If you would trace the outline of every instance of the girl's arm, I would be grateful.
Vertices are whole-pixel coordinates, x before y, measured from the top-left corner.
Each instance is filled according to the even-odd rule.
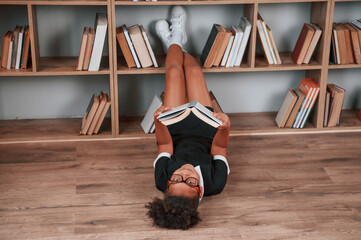
[[[218,130],[213,140],[211,148],[211,154],[212,156],[219,155],[226,157],[227,157],[227,148],[229,140],[230,125],[230,121],[227,115],[223,113],[213,113],[214,116],[222,121],[222,125],[218,127]]]
[[[173,144],[171,136],[168,130],[167,126],[163,125],[157,118],[161,113],[171,110],[172,108],[164,106],[161,106],[156,112],[154,115],[155,131],[158,148],[158,154],[164,152],[166,152],[172,155],[173,153]]]

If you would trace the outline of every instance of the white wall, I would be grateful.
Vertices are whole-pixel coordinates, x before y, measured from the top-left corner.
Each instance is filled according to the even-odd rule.
[[[102,90],[109,92],[109,76],[60,76],[58,77],[0,77],[0,119],[29,118],[46,118],[82,116],[86,108],[91,95]],[[288,88],[296,88],[301,78],[305,76],[305,71],[284,71],[280,72],[230,73],[209,73],[205,75],[209,89],[213,91],[225,112],[252,112],[277,111]],[[96,12],[106,12],[106,7],[68,6],[37,6],[40,52],[41,56],[77,56],[78,54],[83,26],[93,26]],[[293,3],[291,4],[263,4],[259,5],[259,11],[274,33],[275,41],[280,51],[292,51],[294,45],[304,22],[309,22],[311,3]],[[218,6],[186,6],[188,17],[187,31],[189,35],[189,40],[185,47],[188,52],[199,54],[203,48],[211,28],[214,23],[230,26],[239,23],[243,10],[243,5],[222,5]],[[139,115],[145,112],[155,93],[159,94],[164,88],[165,75],[159,74],[149,75],[119,75],[119,111],[121,115]],[[128,26],[135,24],[142,24],[146,29],[155,52],[161,54],[163,49],[154,29],[156,20],[163,18],[169,20],[171,7],[167,6],[116,6],[116,25],[126,24]],[[361,108],[361,92],[361,69],[329,70],[329,80],[347,89],[347,93],[344,108]],[[27,24],[26,8],[17,6],[0,6],[0,36],[4,36],[7,31],[14,28],[16,24]],[[336,3],[335,21],[346,22],[361,17],[361,2]],[[107,46],[103,54],[108,52]]]

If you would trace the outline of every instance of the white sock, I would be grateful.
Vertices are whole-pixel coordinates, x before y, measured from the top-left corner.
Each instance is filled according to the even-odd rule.
[[[182,42],[183,37],[183,33],[181,31],[175,30],[174,30],[171,37],[169,46],[173,44],[177,44],[178,45],[183,49]]]

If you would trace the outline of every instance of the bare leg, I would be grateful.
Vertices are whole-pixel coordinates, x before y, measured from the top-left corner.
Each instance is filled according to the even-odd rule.
[[[197,101],[201,103],[202,105],[211,107],[212,105],[211,100],[204,76],[201,68],[197,61],[189,54],[184,52],[184,65],[186,81],[187,92],[189,101]]]
[[[186,103],[186,90],[184,73],[183,66],[183,55],[182,48],[175,44],[174,44],[169,47],[167,56],[166,61],[166,81],[165,85],[164,106],[171,107],[175,107]]]

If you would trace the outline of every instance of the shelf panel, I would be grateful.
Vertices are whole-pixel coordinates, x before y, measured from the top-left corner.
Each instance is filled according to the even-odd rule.
[[[28,4],[37,5],[107,5],[107,0],[0,0],[0,5],[24,5]]]
[[[255,67],[255,71],[276,71],[295,70],[307,70],[322,69],[322,65],[316,61],[312,59],[309,64],[299,64],[301,65],[294,63],[294,62],[291,56],[291,52],[282,52],[278,54],[280,54],[280,59],[281,57],[282,64],[268,64],[266,57],[262,55],[257,54],[256,58]]]
[[[291,57],[291,53],[287,52],[285,53],[280,53],[281,61],[282,59],[283,64],[275,65],[269,65],[266,59],[262,56],[258,56],[256,59],[256,67],[252,68],[246,64],[243,64],[239,67],[222,67],[202,68],[203,72],[216,72],[220,73],[231,72],[245,72],[268,71],[279,71],[302,70],[317,70],[322,69],[322,65],[315,60],[311,60],[309,64],[305,64],[299,65],[294,63]],[[118,58],[118,74],[165,74],[165,65],[166,55],[158,55],[156,57],[159,67],[157,68],[152,67],[144,68],[128,68],[126,64],[125,60],[123,56]],[[194,56],[200,65],[200,55],[194,55]]]
[[[330,62],[328,68],[331,69],[348,69],[357,68],[361,68],[361,64],[335,64]]]
[[[99,134],[90,136],[86,135],[81,135],[79,134],[82,118],[70,118],[64,119],[39,119],[17,120],[0,120],[0,142],[29,141],[63,140],[70,140],[75,139],[84,140],[96,138],[109,138],[113,137],[111,131],[110,122],[110,118],[106,118],[101,129]]]
[[[31,75],[33,74],[31,66],[30,68],[24,69],[14,70],[16,69],[8,69],[0,68],[0,76],[22,76]]]

